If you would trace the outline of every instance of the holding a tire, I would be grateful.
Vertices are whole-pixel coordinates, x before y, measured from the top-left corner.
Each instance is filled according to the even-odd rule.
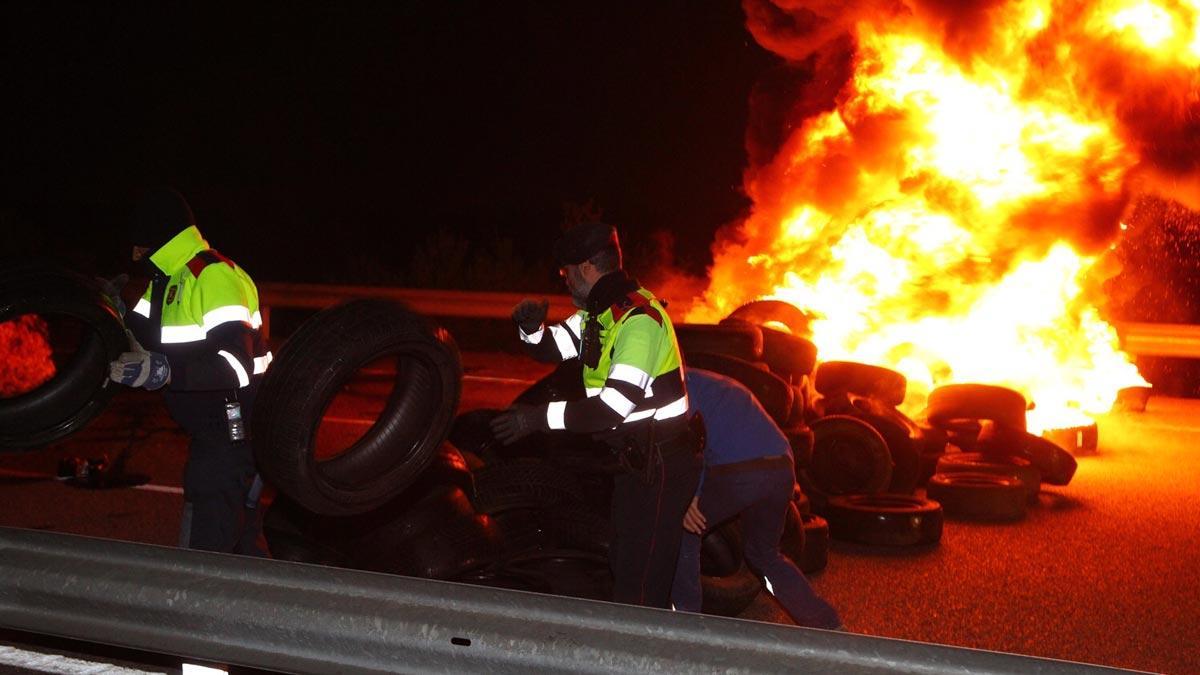
[[[127,386],[164,390],[169,413],[189,437],[189,452],[184,471],[184,506],[179,545],[190,548],[265,556],[258,542],[261,520],[257,506],[262,482],[258,481],[245,422],[252,414],[259,382],[271,359],[261,335],[257,289],[249,276],[232,261],[211,249],[196,227],[188,204],[176,191],[164,188],[147,192],[135,211],[132,223],[132,258],[151,268],[152,280],[143,297],[125,315],[132,336],[128,348],[110,364],[109,378]]]
[[[312,316],[288,340],[264,382],[254,423],[256,457],[265,476],[279,489],[311,511],[326,515],[350,515],[373,510],[405,490],[429,465],[453,423],[461,391],[461,359],[450,333],[393,301],[361,298],[334,307]],[[369,364],[383,367],[386,404],[372,425],[360,436],[348,439],[338,435],[324,435],[323,414],[342,388]]]

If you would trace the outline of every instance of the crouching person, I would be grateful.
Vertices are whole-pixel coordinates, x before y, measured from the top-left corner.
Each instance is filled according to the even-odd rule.
[[[707,530],[740,516],[745,560],[796,623],[806,627],[843,630],[837,610],[816,594],[802,573],[779,549],[795,478],[791,448],[786,437],[746,387],[723,375],[690,367],[684,369],[692,414],[701,414],[708,434],[704,451],[705,468],[700,485],[683,520],[684,533],[671,595],[673,607],[681,611],[701,611],[700,551],[702,537]]]

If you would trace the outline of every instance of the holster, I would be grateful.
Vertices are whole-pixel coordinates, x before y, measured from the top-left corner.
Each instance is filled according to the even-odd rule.
[[[654,420],[648,420],[644,423],[633,424],[627,429],[623,428],[617,433],[604,439],[614,451],[621,469],[636,476],[646,484],[652,484],[657,477],[661,476],[664,458],[683,452],[698,454],[702,447],[702,443],[693,426],[689,425],[680,429],[676,427],[668,438],[660,438],[662,431]]]

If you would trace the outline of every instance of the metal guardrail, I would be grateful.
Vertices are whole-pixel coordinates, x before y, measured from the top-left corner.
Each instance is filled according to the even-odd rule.
[[[1130,672],[1112,668],[1010,654],[660,610],[531,593],[37,531],[0,527],[0,627],[189,658],[296,673],[401,672],[577,673],[642,672],[692,673],[833,672],[852,674],[890,672],[1056,674]]]
[[[348,299],[360,297],[383,297],[403,302],[419,313],[435,316],[448,316],[482,318],[508,318],[512,307],[523,298],[532,295],[522,293],[431,290],[368,286],[344,286],[266,282],[258,284],[265,325],[269,328],[269,311],[271,307],[322,309]],[[1166,324],[1131,322],[1119,322],[1114,324],[1121,341],[1121,348],[1128,353],[1140,356],[1154,356],[1200,358],[1200,325]],[[554,317],[566,316],[575,310],[569,295],[551,295],[546,297],[550,302],[549,316]]]

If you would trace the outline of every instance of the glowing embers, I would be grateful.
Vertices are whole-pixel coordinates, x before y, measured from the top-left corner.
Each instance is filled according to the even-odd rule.
[[[10,398],[33,391],[54,377],[56,370],[53,349],[50,342],[50,327],[46,320],[35,314],[26,314],[8,321],[0,322],[0,398]]]

